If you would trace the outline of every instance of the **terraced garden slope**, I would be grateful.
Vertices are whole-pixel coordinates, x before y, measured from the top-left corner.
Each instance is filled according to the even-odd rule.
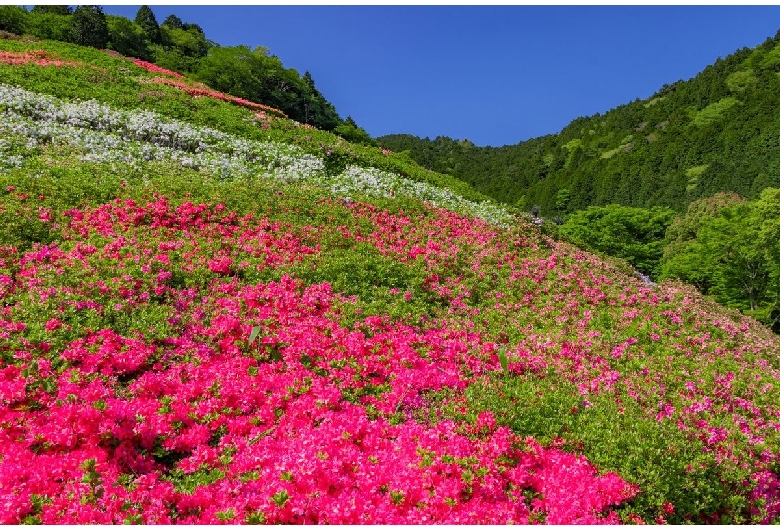
[[[51,43],[0,41],[0,165],[0,520],[4,523],[485,523],[772,522],[780,515],[778,339],[753,320],[711,304],[677,283],[646,286],[620,266],[546,237],[538,228],[443,175],[428,172],[395,155],[338,141],[337,137],[293,123],[254,102],[232,100],[202,86],[189,90],[154,78],[192,82],[97,51]]]

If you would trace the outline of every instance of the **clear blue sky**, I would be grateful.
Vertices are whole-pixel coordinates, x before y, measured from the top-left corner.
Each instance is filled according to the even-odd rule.
[[[179,6],[151,6],[159,23],[172,12],[184,21],[200,24],[209,39],[224,45],[266,46],[289,68],[311,72],[318,88],[343,117],[350,115],[373,136],[395,133],[408,133],[423,137],[447,136],[484,145],[499,146],[557,132],[575,118],[600,113],[638,98],[647,98],[664,84],[692,77],[706,66],[740,48],[756,46],[780,30],[780,6],[294,6]],[[104,6],[104,12],[134,18],[138,6]]]

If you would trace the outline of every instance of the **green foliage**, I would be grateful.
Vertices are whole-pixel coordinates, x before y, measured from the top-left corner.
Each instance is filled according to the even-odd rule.
[[[71,16],[53,11],[42,10],[38,11],[34,9],[27,16],[25,22],[25,32],[41,39],[68,41],[72,40],[71,33]],[[35,6],[38,7],[63,7],[61,6]]]
[[[760,63],[760,67],[766,69],[773,69],[780,65],[780,46],[776,46],[765,54],[762,59]]]
[[[211,48],[208,55],[198,63],[197,78],[215,89],[253,101],[261,102],[281,110],[296,121],[307,123],[326,130],[334,130],[340,121],[334,108],[324,98],[315,87],[310,74],[302,79],[295,70],[285,68],[277,57],[269,55],[266,49],[258,48],[251,50],[245,46]],[[342,132],[351,137],[370,144],[370,137],[353,122],[351,126],[346,127]]]
[[[686,515],[695,517],[716,512],[728,501],[730,489],[739,488],[739,481],[729,484],[723,482],[720,476],[714,473],[715,459],[702,451],[702,442],[690,439],[672,421],[657,421],[648,417],[638,404],[627,395],[613,396],[608,394],[583,398],[572,383],[555,376],[542,379],[523,376],[502,375],[499,390],[483,384],[474,384],[467,392],[467,398],[476,410],[491,410],[501,424],[506,424],[515,431],[551,443],[554,439],[565,440],[565,449],[579,451],[602,472],[615,471],[626,480],[639,486],[641,492],[621,511],[648,514],[660,513],[663,502],[672,502],[676,512],[666,518],[671,523],[683,523]],[[739,513],[739,507],[729,513]]]
[[[162,25],[172,29],[178,29],[182,28],[183,24],[182,20],[177,16],[175,14],[171,14],[163,21]]]
[[[667,230],[665,238],[665,245],[661,263],[661,278],[679,278],[695,285],[701,290],[706,292],[710,286],[708,268],[707,264],[700,259],[701,250],[697,235],[703,224],[717,217],[723,209],[746,202],[743,198],[734,193],[719,193],[714,196],[692,202],[689,206],[685,215],[676,217]]]
[[[572,196],[570,189],[564,188],[559,190],[556,196],[555,207],[557,212],[564,214],[568,212]]]
[[[659,261],[663,252],[664,235],[674,216],[674,212],[668,208],[658,207],[647,209],[628,207],[617,205],[609,205],[605,207],[590,207],[572,214],[559,229],[561,235],[580,247],[625,259],[641,272],[654,275],[657,271]]]
[[[105,14],[100,6],[82,6],[76,8],[71,17],[71,38],[75,44],[97,48],[105,48],[109,40],[109,30]]]
[[[758,81],[754,71],[751,69],[746,69],[735,72],[729,75],[726,79],[726,84],[731,91],[739,93],[743,92],[747,89],[756,85]]]
[[[185,473],[179,469],[174,469],[170,471],[166,477],[174,486],[177,492],[191,493],[199,486],[206,486],[212,484],[225,476],[224,472],[217,468],[211,469],[206,466],[200,466],[202,467],[193,473]]]
[[[359,127],[351,116],[348,116],[344,122],[333,129],[333,132],[350,142],[376,146],[376,143],[365,130]]]
[[[676,277],[692,283],[705,293],[713,295],[719,302],[742,310],[777,330],[780,319],[780,219],[780,189],[766,188],[757,201],[747,202],[733,194],[720,194],[712,198],[692,203],[687,214],[674,222],[667,234],[667,246],[662,261],[662,277]]]
[[[404,290],[414,287],[415,274],[408,267],[390,258],[383,256],[370,244],[360,244],[353,247],[329,251],[325,253],[315,262],[298,271],[298,276],[308,283],[328,282],[334,291],[350,295],[356,295],[363,300],[370,301],[392,288]]]
[[[693,117],[693,124],[697,126],[703,126],[708,125],[722,118],[724,114],[727,110],[740,103],[736,98],[730,97],[726,97],[707,106],[696,113]]]
[[[47,14],[66,15],[70,15],[73,13],[73,9],[67,5],[37,5],[32,8],[31,12],[34,13]]]
[[[146,60],[151,59],[151,52],[147,46],[145,33],[138,24],[132,22],[125,17],[109,15],[106,17],[109,31],[109,40],[107,47],[120,53],[125,56],[134,57]]]
[[[146,37],[151,42],[155,44],[162,44],[162,34],[158,23],[152,10],[147,5],[142,5],[138,10],[134,21],[142,30]]]
[[[0,30],[9,32],[21,35],[24,31],[26,18],[28,13],[23,7],[11,5],[2,5],[0,8]]]
[[[202,32],[180,28],[171,28],[167,26],[161,26],[162,42],[165,46],[174,48],[180,53],[188,57],[199,58],[205,57],[209,50],[210,45]]]
[[[199,63],[199,58],[190,56],[186,54],[178,48],[169,46],[165,47],[157,45],[149,45],[152,55],[154,59],[154,63],[164,68],[181,73],[193,73],[198,69]]]

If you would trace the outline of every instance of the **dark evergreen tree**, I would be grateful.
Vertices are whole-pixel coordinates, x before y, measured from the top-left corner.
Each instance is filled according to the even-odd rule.
[[[162,34],[158,23],[152,10],[147,5],[142,5],[138,10],[135,18],[135,22],[143,31],[151,43],[156,44],[160,44],[162,41]]]
[[[102,9],[100,6],[78,6],[74,12],[71,19],[71,36],[75,44],[83,45],[101,49],[106,47],[109,40],[109,33],[107,21]]]
[[[199,25],[195,23],[191,23],[187,22],[189,23],[183,23],[180,28],[186,31],[193,31],[198,33],[204,36],[205,38],[205,33],[200,25]]]
[[[181,19],[177,15],[171,14],[163,21],[162,25],[167,27],[171,29],[182,29],[183,23]]]
[[[312,91],[316,90],[315,84],[313,79],[309,71],[305,71],[305,72],[302,78],[303,80],[306,84]]]

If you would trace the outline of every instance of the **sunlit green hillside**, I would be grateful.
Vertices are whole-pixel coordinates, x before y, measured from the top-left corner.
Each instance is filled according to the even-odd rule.
[[[643,283],[623,261],[605,259],[551,238],[538,226],[452,177],[422,169],[404,155],[353,142],[287,118],[268,102],[225,94],[170,69],[95,49],[4,34],[0,47],[0,521],[6,524],[216,524],[220,523],[457,524],[769,523],[779,521],[780,340],[755,320],[717,305],[679,282]]]

